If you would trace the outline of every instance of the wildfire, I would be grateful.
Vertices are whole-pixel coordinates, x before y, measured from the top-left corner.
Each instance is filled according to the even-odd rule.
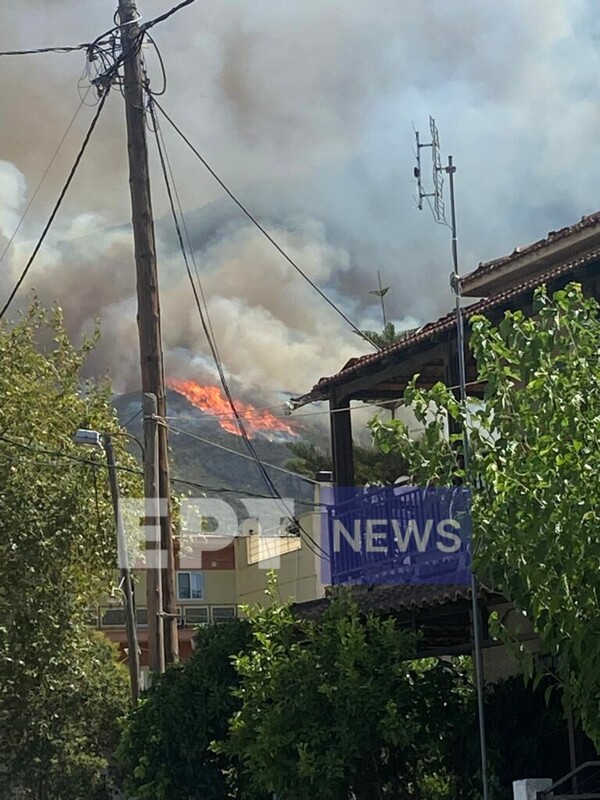
[[[217,421],[222,428],[232,434],[241,435],[227,399],[217,386],[203,386],[191,380],[186,381],[174,379],[168,381],[168,386],[183,396],[196,407],[206,413],[214,415]],[[254,408],[251,404],[236,401],[236,407],[250,438],[257,433],[282,433],[293,436],[298,434],[287,424],[267,410]]]

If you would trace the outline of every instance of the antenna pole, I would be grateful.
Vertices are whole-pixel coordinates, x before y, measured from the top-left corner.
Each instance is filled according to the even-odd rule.
[[[151,653],[151,662],[159,672],[164,662],[171,663],[178,660],[178,646],[174,570],[174,552],[171,522],[170,485],[168,454],[167,431],[164,421],[166,414],[166,402],[154,225],[151,198],[146,129],[146,117],[144,75],[141,51],[141,38],[143,34],[137,21],[139,17],[135,0],[118,0],[118,10],[121,26],[121,45],[124,58],[124,90],[128,145],[129,173],[136,272],[142,393],[156,395],[157,407],[158,468],[154,466],[153,459],[147,458],[144,465],[145,498],[153,498],[156,486],[165,507],[160,519],[161,535],[161,548],[166,551],[167,559],[166,569],[157,572],[156,579],[161,581],[165,615],[158,620],[158,629],[164,624],[164,654],[158,652],[160,641],[157,630],[153,620],[149,622],[149,646]],[[148,570],[148,578],[152,584],[151,574],[156,570]],[[152,447],[152,440],[145,442],[148,449]]]
[[[381,303],[383,322],[384,333],[387,326],[387,321],[385,309],[384,297],[381,280],[380,272],[379,269],[377,273],[378,277],[378,282],[379,292]]]
[[[456,169],[453,163],[453,158],[450,154],[445,171],[449,176],[452,242],[453,271],[451,283],[455,294],[456,308],[456,322],[460,397],[465,415],[467,411],[467,393],[464,321],[461,303],[461,293],[459,269],[454,180]],[[471,606],[476,686],[478,709],[479,736],[482,776],[483,800],[488,800],[489,795],[484,700],[484,683],[481,638],[481,623],[479,609],[477,580],[471,568],[470,586],[471,590]],[[468,470],[470,459],[470,445],[467,427],[465,423],[463,431],[464,465]]]

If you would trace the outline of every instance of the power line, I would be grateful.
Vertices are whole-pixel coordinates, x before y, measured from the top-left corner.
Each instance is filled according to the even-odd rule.
[[[241,458],[248,459],[254,461],[253,457],[218,443],[184,430],[170,425],[169,429],[177,433],[210,445],[235,455]],[[287,474],[318,486],[319,482],[288,469],[263,461],[261,462],[264,466]]]
[[[133,414],[125,423],[123,423],[122,427],[125,428],[134,421],[137,417],[141,415],[143,411],[143,407],[139,407],[141,408]]]
[[[360,410],[371,409],[382,406],[393,406],[399,403],[401,399],[392,399],[388,400],[374,401],[372,403],[366,403],[356,406],[352,406],[348,409],[344,408],[338,409],[326,409],[319,411],[308,412],[299,414],[295,416],[291,413],[290,415],[280,416],[273,415],[276,420],[285,423],[289,421],[300,421],[306,417],[329,415],[340,413],[353,412]],[[231,414],[206,412],[204,417],[187,415],[165,416],[165,420],[180,421],[208,422],[221,420],[228,421],[236,418]],[[259,413],[256,414],[240,415],[245,421],[261,420],[265,418]],[[287,404],[281,404],[279,405],[255,409],[256,412],[275,410],[284,407],[290,408]],[[481,383],[479,381],[475,381],[468,385]],[[449,390],[459,388],[458,387],[447,387]]]
[[[0,320],[3,318],[29,271],[50,229],[79,166],[105,104],[109,93],[108,88],[102,95],[94,116],[66,181],[47,222],[35,247],[15,286],[14,287],[0,312]]]
[[[345,321],[359,336],[367,341],[377,350],[379,349],[364,333],[317,285],[288,254],[266,229],[229,188],[168,114],[162,107],[159,102],[155,101],[157,107],[176,132],[192,151],[215,180],[238,207],[280,254],[309,284]]]
[[[67,127],[58,144],[32,195],[23,212],[13,233],[7,243],[0,257],[0,264],[3,260],[11,247],[28,213],[58,155],[62,147],[84,104],[91,87],[88,87]]]
[[[0,56],[11,56],[26,55],[50,53],[67,53],[76,51],[87,50],[90,46],[89,42],[73,46],[49,47],[25,50],[1,51]]]
[[[149,110],[154,130],[160,162],[170,207],[182,255],[203,329],[217,369],[223,389],[236,421],[238,428],[250,455],[257,467],[274,499],[278,499],[287,515],[293,519],[293,515],[284,501],[259,457],[249,437],[230,390],[221,359],[216,346],[216,342],[211,332],[211,327],[201,303],[197,288],[193,278],[186,251],[181,228],[175,207],[165,152],[165,147],[157,116],[154,110],[155,99],[150,95]],[[321,551],[327,559],[328,555],[318,543],[303,529],[298,520],[294,519],[294,523],[304,535],[307,545],[311,551],[318,555],[313,545]]]
[[[146,31],[157,24],[164,21],[185,7],[190,5],[196,0],[184,0],[168,11],[157,17],[145,23],[141,26],[141,31]]]
[[[0,441],[25,450],[36,455],[65,459],[74,463],[96,467],[105,467],[104,462],[82,457],[75,456],[61,451],[50,450],[42,447],[33,447],[0,434]],[[178,483],[211,492],[233,494],[242,494],[252,497],[271,499],[270,495],[264,495],[235,487],[215,486],[199,483],[194,481],[173,476],[171,479],[173,483]],[[57,464],[53,462],[31,461],[26,462],[20,459],[10,459],[5,452],[1,455],[14,463],[27,463],[32,465],[56,468]],[[118,464],[117,470],[131,474],[144,475],[142,470]],[[310,505],[315,505],[299,499],[299,504]]]

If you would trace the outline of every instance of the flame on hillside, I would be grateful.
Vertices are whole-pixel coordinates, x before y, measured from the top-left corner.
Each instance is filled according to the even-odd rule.
[[[167,382],[169,387],[183,396],[193,405],[204,412],[215,416],[216,420],[223,429],[235,435],[241,435],[228,400],[219,388],[215,386],[203,386],[191,380],[182,380],[172,379]],[[288,424],[265,409],[258,409],[251,405],[237,400],[236,407],[250,438],[259,433],[273,433],[294,436],[298,435]]]

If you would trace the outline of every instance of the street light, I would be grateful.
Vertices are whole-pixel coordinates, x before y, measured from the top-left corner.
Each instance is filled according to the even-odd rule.
[[[125,534],[121,513],[118,480],[111,435],[88,429],[78,429],[73,436],[73,440],[77,445],[93,446],[104,450],[107,464],[112,502],[117,532],[118,563],[121,571],[121,581],[125,597],[126,627],[128,650],[128,661],[131,681],[132,703],[136,706],[140,695],[140,668],[139,651],[133,591],[132,576],[129,567]]]

